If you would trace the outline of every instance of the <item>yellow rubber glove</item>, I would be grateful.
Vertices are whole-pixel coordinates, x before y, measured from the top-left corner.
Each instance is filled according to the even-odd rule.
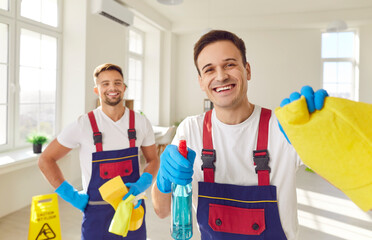
[[[357,102],[339,98],[330,97],[326,97],[323,109],[309,114],[307,107],[305,98],[303,96],[298,100],[293,102],[281,108],[276,108],[275,113],[290,141],[304,163],[321,176],[345,193],[350,199],[364,211],[372,210],[372,104]]]

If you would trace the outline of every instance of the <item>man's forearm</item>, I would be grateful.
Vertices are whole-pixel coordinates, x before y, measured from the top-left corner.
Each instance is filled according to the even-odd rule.
[[[155,182],[152,189],[152,201],[154,209],[156,213],[160,218],[164,218],[170,215],[171,211],[171,193],[166,194],[161,192],[158,188],[155,180]]]
[[[153,178],[153,180],[155,179],[159,168],[160,162],[159,158],[157,153],[155,144],[150,146],[140,148],[142,149],[143,156],[144,156],[146,161],[146,165],[144,169],[144,172],[147,172],[151,174]]]
[[[62,183],[65,180],[63,175],[58,165],[57,166],[57,161],[66,155],[71,149],[65,147],[58,143],[58,142],[55,138],[48,146],[41,155],[38,161],[38,165],[43,174],[49,182],[54,188],[58,188]]]
[[[48,162],[44,160],[40,157],[38,164],[41,171],[45,177],[48,181],[55,189],[59,187],[65,179],[59,167],[56,162]]]

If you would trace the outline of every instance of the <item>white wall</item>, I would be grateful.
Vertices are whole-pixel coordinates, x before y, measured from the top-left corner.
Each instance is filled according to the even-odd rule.
[[[252,103],[273,109],[278,106],[283,98],[288,97],[291,92],[300,90],[303,85],[311,85],[316,90],[321,88],[321,29],[317,30],[269,30],[233,31],[245,41],[247,52],[247,59],[251,66],[252,78],[249,82],[248,87],[248,98]],[[201,32],[196,34],[189,34],[179,35],[176,47],[177,54],[176,92],[174,101],[176,105],[176,119],[178,120],[190,115],[200,114],[203,110],[203,100],[207,96],[200,90],[197,78],[197,73],[193,61],[193,46],[200,36]],[[360,101],[368,102],[372,102],[372,68],[369,66],[372,61],[372,26],[365,26],[360,29]]]
[[[360,72],[359,97],[360,101],[372,104],[372,69],[371,65],[372,61],[372,25],[368,25],[360,28],[360,66],[359,64]]]
[[[33,157],[26,167],[22,168],[15,167],[15,170],[7,172],[8,173],[2,172],[0,175],[0,194],[1,198],[0,211],[0,217],[4,216],[18,210],[31,204],[32,198],[33,196],[53,193],[54,189],[49,184],[41,173],[37,165],[37,157]],[[77,188],[81,188],[80,173],[80,169],[76,160],[78,154],[74,151],[73,151],[58,162],[58,164],[64,173],[66,179]]]

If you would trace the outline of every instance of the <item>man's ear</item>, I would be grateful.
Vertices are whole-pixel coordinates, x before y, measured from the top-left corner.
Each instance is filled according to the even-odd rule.
[[[247,61],[246,66],[246,68],[245,66],[247,73],[247,80],[249,81],[251,78],[251,70],[250,65]]]
[[[98,95],[99,95],[98,90],[98,88],[96,87],[94,87],[94,92]]]

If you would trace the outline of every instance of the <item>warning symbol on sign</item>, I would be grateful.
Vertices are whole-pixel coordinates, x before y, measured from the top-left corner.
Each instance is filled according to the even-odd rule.
[[[47,223],[45,223],[42,227],[36,239],[34,240],[44,240],[55,239],[56,237],[56,235]]]

